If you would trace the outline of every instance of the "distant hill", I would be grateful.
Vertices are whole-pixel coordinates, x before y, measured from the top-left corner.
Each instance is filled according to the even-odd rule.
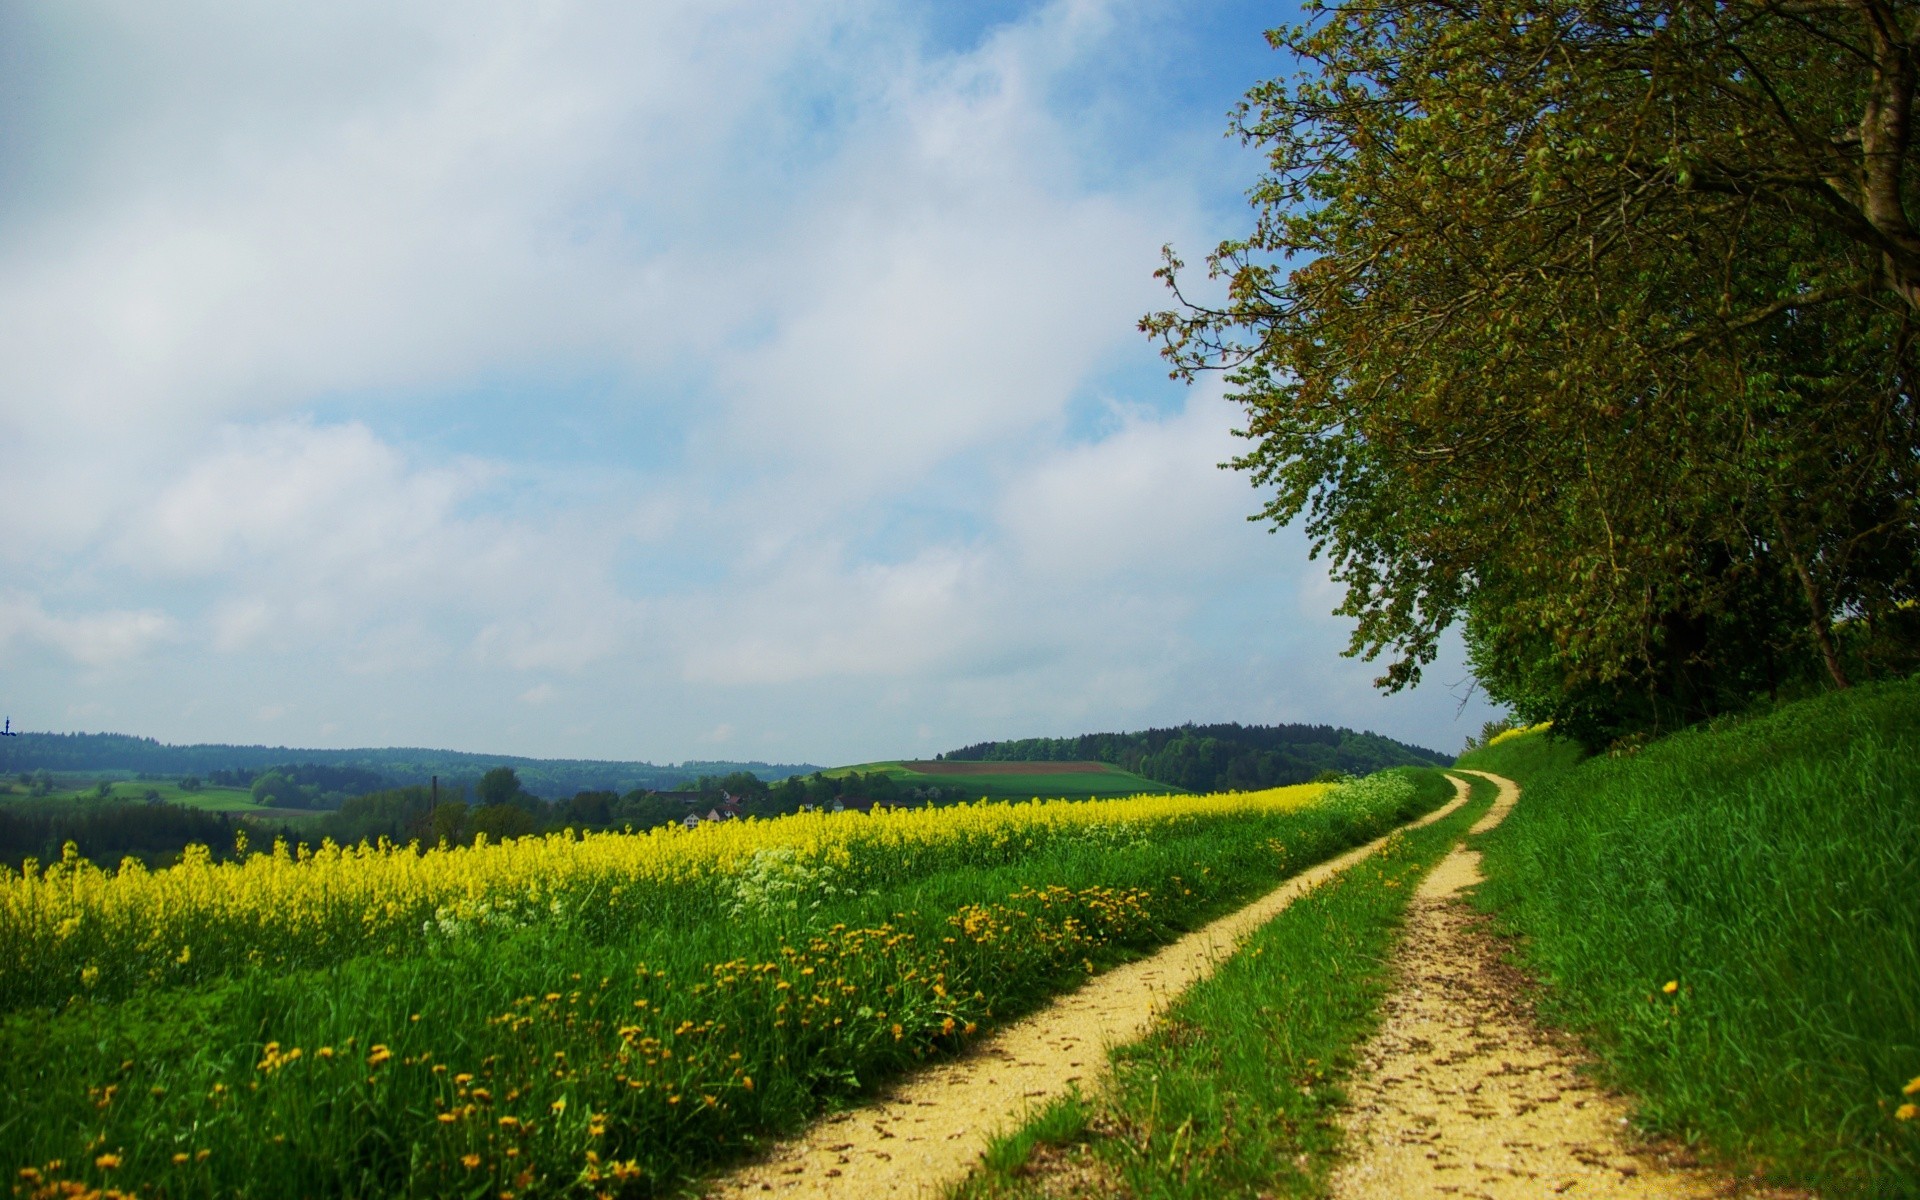
[[[980,743],[943,754],[935,761],[976,762],[1092,761],[1109,764],[1167,785],[1194,792],[1249,790],[1307,782],[1328,770],[1357,775],[1400,765],[1450,766],[1452,757],[1367,732],[1322,725],[1243,726],[1238,724],[1190,725],[1128,733],[1101,733],[1062,738],[1036,738]]]
[[[1104,762],[1064,760],[1032,761],[990,760],[964,760],[945,758],[929,761],[888,761],[836,768],[822,772],[827,778],[884,777],[911,795],[930,793],[952,799],[998,799],[1120,797],[1182,790]]]
[[[290,763],[376,772],[389,788],[425,783],[435,775],[448,787],[474,783],[489,768],[511,766],[528,792],[551,800],[590,790],[672,789],[703,775],[718,776],[746,770],[769,782],[819,769],[811,764],[771,764],[760,762],[694,761],[668,766],[635,761],[545,759],[417,748],[372,748],[333,750],[215,744],[168,745],[154,739],[109,733],[26,733],[0,740],[0,776],[43,770],[51,772],[131,772],[163,777],[238,772],[248,775]]]

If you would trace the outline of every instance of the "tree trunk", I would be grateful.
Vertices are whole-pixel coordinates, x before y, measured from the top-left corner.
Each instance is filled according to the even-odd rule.
[[[1788,553],[1799,580],[1810,611],[1810,626],[1828,672],[1838,690],[1846,690],[1852,686],[1842,663],[1834,640],[1825,597],[1818,581],[1814,578],[1804,557],[1792,546],[1788,545]]]

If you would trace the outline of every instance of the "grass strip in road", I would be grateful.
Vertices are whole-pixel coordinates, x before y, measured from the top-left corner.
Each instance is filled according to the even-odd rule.
[[[1173,1006],[1154,1036],[1115,1051],[1111,1084],[1099,1095],[1070,1097],[1046,1107],[1021,1129],[995,1143],[978,1172],[954,1193],[959,1200],[1025,1200],[1070,1197],[1194,1198],[1319,1195],[1342,1139],[1337,1118],[1358,1046],[1378,1025],[1380,1005],[1391,983],[1388,964],[1407,906],[1420,880],[1492,804],[1494,786],[1475,778],[1471,802],[1443,821],[1397,834],[1382,851],[1297,900]]]
[[[1578,1031],[1624,1087],[1641,1097],[1638,1120],[1657,1132],[1711,1147],[1737,1167],[1835,1196],[1920,1197],[1920,679],[1822,696],[1739,722],[1676,734],[1629,756],[1597,758],[1525,779],[1526,798],[1486,845],[1487,884],[1478,894],[1522,940],[1526,963],[1545,982],[1542,1016]],[[1565,751],[1536,735],[1467,756],[1461,765],[1498,771]]]

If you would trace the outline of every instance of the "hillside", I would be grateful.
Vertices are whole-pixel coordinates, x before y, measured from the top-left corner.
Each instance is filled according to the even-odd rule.
[[[1546,986],[1548,1015],[1584,1034],[1607,1064],[1610,1080],[1642,1096],[1641,1120],[1656,1131],[1769,1169],[1786,1182],[1816,1185],[1829,1195],[1920,1196],[1920,1013],[1910,983],[1920,976],[1920,907],[1914,904],[1915,863],[1920,861],[1920,680],[1866,685],[1690,729],[1631,752],[1583,759],[1576,744],[1541,733],[1514,734],[1462,757],[1462,766],[1510,775],[1527,789],[1512,819],[1485,842],[1488,882],[1481,896],[1523,939],[1527,964]]]
[[[1101,733],[1059,738],[1035,738],[980,743],[942,754],[936,762],[1026,761],[1031,762],[1088,761],[1108,764],[1173,787],[1194,792],[1249,790],[1307,782],[1329,770],[1359,776],[1395,766],[1443,766],[1452,763],[1450,756],[1371,733],[1324,725],[1243,726],[1236,723],[1152,729],[1129,733]]]
[[[591,790],[671,789],[703,775],[718,776],[744,770],[770,781],[818,769],[809,764],[691,761],[672,766],[636,761],[546,759],[418,748],[364,748],[332,750],[224,744],[169,745],[153,739],[113,733],[26,733],[0,741],[0,776],[43,770],[51,772],[123,772],[165,777],[237,771],[250,775],[275,765],[302,764],[372,771],[390,787],[424,784],[437,775],[443,784],[473,783],[487,770],[500,766],[513,767],[527,792],[552,800]]]
[[[822,773],[831,779],[856,775],[885,777],[900,789],[963,799],[1002,799],[1114,797],[1177,792],[1181,789],[1099,761],[974,761],[943,759],[928,761],[887,761],[836,768]]]

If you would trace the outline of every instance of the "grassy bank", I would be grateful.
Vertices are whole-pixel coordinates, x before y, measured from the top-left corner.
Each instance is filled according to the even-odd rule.
[[[205,935],[194,957],[225,945],[230,959],[197,980],[122,974],[115,998],[24,1008],[0,1018],[0,1137],[28,1196],[61,1181],[162,1195],[658,1195],[884,1078],[1040,1001],[1088,972],[1147,949],[1270,886],[1276,879],[1391,827],[1430,801],[1422,795],[1369,798],[1365,790],[1306,805],[1254,800],[1147,799],[1127,805],[997,806],[875,818],[850,814],[795,824],[838,839],[814,843],[771,821],[763,829],[637,839],[690,853],[751,832],[759,845],[682,870],[663,858],[656,881],[613,896],[604,871],[545,872],[551,855],[639,853],[645,845],[540,842],[540,903],[502,909],[479,882],[512,858],[446,851],[445,867],[486,901],[463,908],[419,893],[434,858],[363,860],[398,905],[447,914],[403,939],[398,916],[349,955],[311,967],[245,964],[261,947],[242,911],[216,901],[223,881],[257,903],[315,904],[298,859],[199,875],[180,902]],[[322,940],[347,934],[324,921],[307,932]],[[75,935],[111,905],[80,911]],[[324,868],[345,881],[348,863]]]
[[[1195,986],[1170,1011],[1154,1036],[1115,1052],[1112,1085],[1099,1097],[1076,1097],[1054,1104],[991,1149],[982,1168],[957,1191],[962,1200],[1020,1200],[1060,1194],[1203,1200],[1215,1198],[1320,1195],[1340,1140],[1341,1080],[1353,1069],[1356,1047],[1376,1027],[1392,948],[1416,883],[1490,805],[1493,787],[1476,780],[1473,802],[1441,822],[1397,835],[1385,850],[1298,900],[1246,942],[1211,978]],[[1435,771],[1425,786],[1450,789]]]
[[[1488,840],[1484,897],[1523,936],[1527,961],[1546,983],[1546,1014],[1583,1032],[1620,1082],[1643,1098],[1642,1120],[1655,1130],[1706,1143],[1740,1163],[1838,1195],[1920,1196],[1920,1124],[1903,1089],[1920,1075],[1920,683],[1908,682],[1819,697],[1745,721],[1673,736],[1630,756],[1568,764],[1569,751],[1541,736],[1515,739],[1462,759],[1463,766],[1513,773],[1529,785],[1513,816]]]

